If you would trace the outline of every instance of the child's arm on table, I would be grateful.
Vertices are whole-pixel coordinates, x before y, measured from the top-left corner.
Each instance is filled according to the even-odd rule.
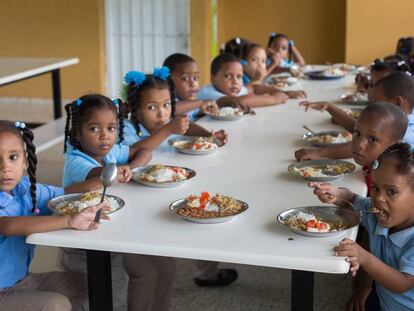
[[[74,193],[91,191],[96,190],[103,188],[103,185],[100,179],[100,175],[102,171],[103,167],[96,167],[89,171],[85,181],[74,184],[65,188],[65,193]],[[127,183],[131,178],[133,176],[129,165],[117,165],[117,177],[116,181],[119,183]]]
[[[185,134],[188,129],[189,121],[188,117],[181,115],[176,115],[169,123],[163,126],[158,130],[154,133],[149,136],[149,137],[139,141],[130,146],[130,157],[132,158],[135,153],[141,149],[146,149],[152,151],[156,149],[163,141],[173,134]]]
[[[106,202],[101,203],[101,204],[84,209],[83,211],[75,215],[69,216],[70,215],[58,216],[29,216],[7,217],[0,217],[0,235],[9,236],[26,236],[30,234],[46,232],[64,229],[91,230],[97,228],[99,224],[94,222],[95,213],[101,208],[105,209],[108,207]],[[103,215],[104,219],[110,219],[105,215]]]
[[[189,101],[185,100],[178,102],[180,103],[176,105],[175,112],[176,115],[181,115],[189,112],[196,109],[200,109],[201,114],[202,113],[214,113],[218,112],[218,106],[214,100],[193,100],[195,101],[188,100]]]
[[[228,137],[227,133],[223,130],[220,130],[216,132],[211,132],[207,130],[203,127],[195,123],[190,123],[189,129],[188,130],[186,134],[188,136],[212,137],[216,139],[219,144],[219,146],[221,146],[227,143]]]
[[[322,148],[302,148],[296,151],[295,152],[295,157],[298,161],[313,160],[325,158],[338,159],[353,158],[351,143],[347,143],[345,144],[341,144],[337,146]]]
[[[343,110],[335,105],[327,102],[314,102],[304,101],[298,104],[304,107],[306,112],[310,108],[321,111],[321,112],[326,111],[331,115],[333,120],[344,128],[349,132],[353,132],[356,123],[356,119],[349,115]]]
[[[262,84],[256,84],[252,85],[252,92],[256,95],[262,95],[266,94],[273,95],[277,93],[282,93],[286,94],[289,98],[298,99],[302,99],[307,97],[307,94],[302,90],[283,91],[273,86],[266,85]]]
[[[250,95],[252,94],[236,97],[226,96],[219,99],[218,102],[219,106],[226,106],[233,105],[238,106],[245,110],[248,110],[248,108],[260,107],[281,104],[287,102],[288,96],[283,93],[278,92],[278,93],[271,95]]]

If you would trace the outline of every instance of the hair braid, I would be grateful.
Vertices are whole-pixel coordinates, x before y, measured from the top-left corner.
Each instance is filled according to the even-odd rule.
[[[168,83],[171,100],[171,117],[172,119],[175,115],[176,105],[176,99],[175,88],[174,83],[171,77],[172,76],[170,76],[167,81]]]
[[[118,134],[119,138],[119,142],[122,143],[124,139],[124,119],[127,118],[128,112],[128,107],[121,99],[117,99],[118,105],[118,111],[119,127]]]
[[[66,120],[65,129],[64,148],[64,153],[66,152],[67,148],[67,142],[70,137],[71,130],[71,108],[73,104],[74,103],[69,103],[65,105],[65,110],[67,115]]]
[[[70,138],[70,142],[73,147],[77,149],[81,149],[81,146],[77,136],[78,136],[79,126],[79,117],[80,119],[79,112],[79,107],[74,103],[72,103],[71,112],[71,123]]]
[[[134,83],[130,83],[127,90],[127,104],[130,114],[130,118],[138,136],[140,136],[141,130],[139,122],[137,119],[138,101],[138,91],[135,84]]]
[[[34,137],[33,132],[29,129],[25,127],[24,129],[21,129],[21,134],[26,147],[28,165],[27,172],[29,176],[30,184],[30,192],[32,200],[32,212],[37,212],[36,204],[37,206],[36,191],[36,171],[37,163],[36,148],[32,141]]]

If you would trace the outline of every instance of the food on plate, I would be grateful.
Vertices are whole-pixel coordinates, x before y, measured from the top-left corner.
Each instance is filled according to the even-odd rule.
[[[338,63],[333,65],[334,68],[337,68],[345,72],[348,72],[357,70],[357,66],[355,65],[348,64],[344,63]]]
[[[338,68],[332,67],[328,69],[322,71],[322,75],[327,76],[344,76],[345,74],[345,72]]]
[[[345,131],[340,133],[337,136],[328,134],[320,135],[313,135],[306,138],[307,141],[311,143],[326,144],[338,144],[347,143],[351,141],[352,139],[352,133]]]
[[[336,231],[343,230],[350,227],[342,221],[324,221],[320,219],[316,216],[312,214],[303,212],[299,212],[296,214],[288,217],[284,219],[284,223],[291,228],[295,230],[298,230],[310,232],[323,233]]]
[[[352,117],[357,119],[361,113],[362,110],[358,110],[346,109],[342,109],[346,114]]]
[[[187,169],[180,167],[167,166],[159,164],[155,165],[152,165],[146,172],[139,175],[138,174],[133,176],[133,180],[138,180],[143,182],[158,183],[164,183],[182,181],[187,179],[190,177],[190,173]]]
[[[211,218],[231,216],[235,215],[242,211],[243,204],[231,197],[223,195],[217,194],[212,196],[207,192],[202,192],[199,196],[195,195],[191,195],[186,198],[185,202],[185,206],[181,207],[177,210],[177,214],[181,216],[195,218],[204,218],[202,219]]]
[[[78,213],[85,209],[85,208],[99,204],[101,200],[101,194],[97,192],[87,192],[82,194],[79,200],[71,201],[66,201],[61,203],[56,206],[56,210],[63,214],[68,215],[73,215]],[[106,201],[111,209],[112,210],[117,208],[119,204],[114,198],[105,195],[104,201]]]
[[[366,92],[355,92],[354,94],[344,95],[341,96],[341,101],[345,102],[349,104],[360,102],[369,102],[368,95]]]
[[[172,146],[179,149],[200,150],[212,150],[217,149],[219,148],[212,137],[196,137],[192,140],[177,140],[172,143]]]
[[[335,176],[343,174],[350,173],[350,169],[348,165],[342,164],[328,164],[325,166],[306,166],[301,168],[293,167],[293,171],[297,174],[298,174],[304,177],[322,177]]]
[[[237,108],[229,107],[222,107],[224,108],[220,108],[220,110],[215,114],[213,115],[221,117],[236,116],[243,116],[244,114],[244,113],[241,109]]]

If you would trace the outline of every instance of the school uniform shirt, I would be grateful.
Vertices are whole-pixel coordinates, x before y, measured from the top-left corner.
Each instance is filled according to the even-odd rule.
[[[251,82],[251,80],[247,74],[243,74],[242,81],[243,81],[243,85],[246,85]]]
[[[198,99],[201,100],[214,100],[216,101],[223,97],[228,96],[217,89],[212,85],[207,85],[200,90],[198,94]],[[248,91],[246,87],[242,86],[241,90],[237,96],[241,96],[249,94],[248,93]]]
[[[26,236],[10,236],[0,235],[0,289],[11,287],[27,276],[30,264],[34,254],[34,250],[35,246],[26,243]],[[0,192],[0,217],[34,216],[32,212],[32,199],[30,193],[30,182],[28,177],[23,176],[21,180],[11,192],[11,195],[5,192]],[[47,202],[53,198],[64,194],[63,188],[40,184],[37,184],[36,190],[37,206],[40,212],[40,216],[50,215],[52,212],[46,208]]]
[[[68,150],[65,154],[65,160],[63,178],[63,187],[69,186],[73,184],[85,181],[87,176],[91,170],[97,167],[103,167],[100,163],[88,155],[81,151],[71,146],[69,146]],[[103,159],[104,164],[114,163],[120,165],[128,163],[129,151],[129,146],[122,144],[115,144],[109,152]]]
[[[200,113],[200,109],[197,108],[197,109],[192,110],[186,113],[189,119],[192,123],[200,119],[199,115]],[[178,98],[176,98],[176,104],[179,105],[181,100]]]
[[[411,144],[413,147],[414,145],[414,115],[413,113],[407,115],[408,123],[407,129],[403,139],[403,142]]]
[[[380,226],[375,216],[370,213],[363,213],[361,217],[361,223],[366,228],[369,235],[370,252],[375,256],[388,265],[401,272],[414,276],[414,226],[398,232],[393,233],[389,233],[389,229]],[[411,289],[401,294],[394,293],[384,287],[380,284],[376,282],[376,289],[380,300],[381,310],[388,311],[392,311],[397,310],[402,311],[414,310],[414,289]],[[354,203],[354,208],[357,212],[361,211],[365,211],[371,208],[371,199],[358,196]]]

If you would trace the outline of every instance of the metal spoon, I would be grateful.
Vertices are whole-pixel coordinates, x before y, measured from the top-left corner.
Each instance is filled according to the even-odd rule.
[[[104,187],[101,198],[100,203],[104,202],[104,197],[106,192],[106,188],[112,185],[112,183],[116,180],[117,174],[117,168],[116,164],[112,163],[110,163],[103,168],[101,173],[100,178]],[[103,209],[99,209],[96,213],[95,217],[94,222],[98,223],[100,222],[101,214],[101,210]]]
[[[303,124],[303,128],[309,132],[309,133],[314,134],[315,134],[315,132],[311,130],[308,126],[304,125]]]
[[[379,211],[369,210],[362,210],[358,212],[362,215],[364,213],[371,213],[375,214],[380,212]],[[340,200],[348,204],[354,209],[354,204],[349,201],[342,198],[336,197],[337,200]],[[334,195],[330,193],[325,193],[332,196],[334,196]]]

